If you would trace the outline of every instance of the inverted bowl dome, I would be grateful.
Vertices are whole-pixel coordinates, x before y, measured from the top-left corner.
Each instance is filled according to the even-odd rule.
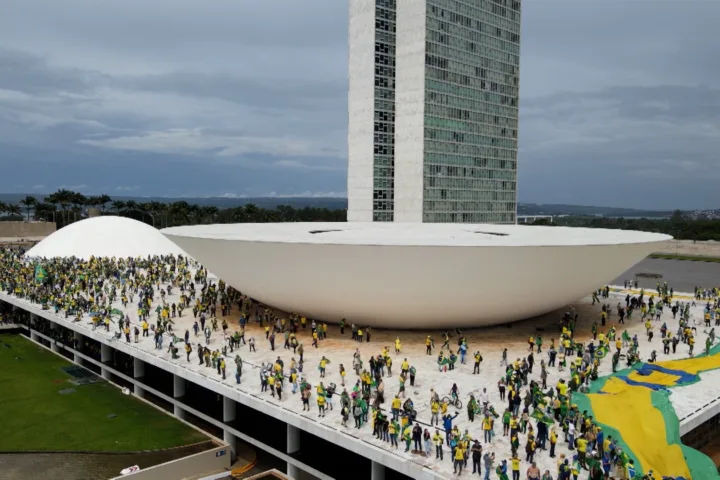
[[[365,223],[281,223],[277,224],[225,224],[176,227],[160,230],[168,238],[230,285],[261,302],[284,311],[295,312],[323,321],[337,322],[344,318],[349,322],[378,327],[409,328],[432,328],[493,325],[527,318],[560,308],[610,281],[657,249],[670,236],[644,232],[600,229],[512,225]]]

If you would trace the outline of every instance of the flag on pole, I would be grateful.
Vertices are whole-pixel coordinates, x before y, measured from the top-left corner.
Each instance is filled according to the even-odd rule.
[[[530,416],[530,417],[548,425],[552,425],[554,424],[554,420],[553,419],[542,412],[541,409],[535,409],[531,415]]]

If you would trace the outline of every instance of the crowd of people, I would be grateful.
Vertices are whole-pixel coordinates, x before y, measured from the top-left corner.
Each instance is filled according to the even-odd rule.
[[[608,355],[613,373],[621,362],[657,361],[656,350],[645,360],[640,353],[641,339],[626,330],[635,317],[645,327],[646,341],[651,343],[658,323],[665,356],[683,345],[692,356],[698,323],[689,310],[695,301],[676,301],[672,287],[658,283],[655,290],[628,294],[614,307],[604,302],[611,297],[608,286],[592,293],[593,303],[602,305],[598,320],[592,323],[590,339],[576,334],[580,317],[572,308],[559,320],[558,331],[532,335],[527,342],[527,350],[517,357],[504,348],[500,359],[485,360],[479,349],[472,352],[468,338],[460,329],[442,332],[443,345],[438,348],[431,334],[424,343],[425,354],[436,357],[439,373],[453,376],[452,370],[472,368],[472,374],[479,374],[484,361],[499,361],[505,372],[490,389],[480,381],[466,386],[465,405],[470,427],[461,429],[457,424],[464,397],[455,383],[446,396],[428,387],[429,407],[420,413],[407,391],[416,387],[416,377],[421,373],[405,353],[399,335],[392,346],[378,346],[377,354],[365,356],[357,346],[346,370],[344,363],[335,364],[321,346],[329,334],[327,324],[296,314],[282,314],[211,278],[206,270],[189,258],[171,255],[140,259],[92,258],[25,259],[18,250],[0,249],[0,290],[36,304],[72,322],[89,322],[90,328],[109,331],[116,340],[131,343],[149,342],[176,362],[197,363],[225,380],[229,369],[236,384],[241,386],[247,365],[257,368],[261,392],[283,402],[288,388],[307,412],[315,410],[320,418],[337,409],[340,427],[371,430],[374,437],[389,448],[444,462],[448,457],[459,476],[467,469],[485,479],[576,480],[584,473],[591,479],[660,479],[651,472],[641,472],[616,439],[605,433],[593,417],[573,403],[573,393],[586,391]],[[705,301],[704,325],[719,324],[718,289],[695,289],[696,301]],[[348,334],[344,318],[336,334],[364,345],[371,343],[370,327],[351,324]],[[318,352],[317,373],[306,367],[304,339]],[[282,340],[282,352],[271,362],[250,361],[261,349],[275,351]],[[539,457],[552,458],[553,468],[539,468]],[[340,385],[324,378],[331,368]],[[704,343],[708,350],[714,341],[714,329]],[[509,452],[499,450],[498,443],[509,444]],[[0,321],[8,321],[8,312],[0,315]]]

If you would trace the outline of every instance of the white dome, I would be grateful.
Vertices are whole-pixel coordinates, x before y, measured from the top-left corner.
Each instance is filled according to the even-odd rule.
[[[164,236],[155,228],[134,219],[116,216],[101,216],[82,220],[71,224],[53,233],[26,252],[26,257],[63,258],[74,257],[88,260],[91,256],[98,257],[134,258],[161,255],[186,255],[178,246]]]

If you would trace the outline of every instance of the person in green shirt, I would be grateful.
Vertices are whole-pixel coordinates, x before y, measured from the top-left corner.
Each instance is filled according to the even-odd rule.
[[[507,436],[509,434],[510,428],[511,413],[509,409],[505,409],[502,419],[503,429],[503,436]]]

